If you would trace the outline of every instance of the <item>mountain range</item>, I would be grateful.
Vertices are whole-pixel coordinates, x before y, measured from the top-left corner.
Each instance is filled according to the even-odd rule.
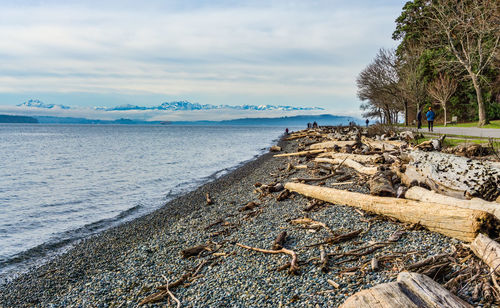
[[[116,111],[139,110],[154,110],[177,111],[209,110],[221,109],[240,110],[245,110],[268,111],[272,110],[285,111],[311,111],[324,110],[323,108],[317,107],[300,107],[277,105],[268,105],[270,104],[262,105],[217,105],[193,103],[186,101],[175,101],[171,102],[165,102],[157,106],[148,107],[128,104],[111,107],[94,107],[95,110],[106,111]],[[36,99],[31,99],[16,106],[49,109],[72,109],[72,107],[62,105],[48,104]]]

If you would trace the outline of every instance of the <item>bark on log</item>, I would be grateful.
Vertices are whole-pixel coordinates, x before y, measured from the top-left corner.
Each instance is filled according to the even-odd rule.
[[[500,244],[492,239],[485,235],[480,233],[471,244],[471,250],[498,275],[500,275]]]
[[[428,190],[424,188],[415,186],[409,189],[405,194],[405,198],[418,201],[439,203],[464,208],[480,210],[485,211],[494,215],[500,220],[500,205],[496,202],[491,202],[478,198],[474,198],[470,200],[465,200],[439,194],[433,191]]]
[[[346,159],[339,159],[321,158],[317,158],[313,161],[321,163],[339,164],[344,163],[342,164],[353,169],[360,173],[370,175],[374,175],[377,171],[377,167],[368,167],[364,166],[357,162],[348,158]]]
[[[497,230],[498,222],[492,214],[483,211],[459,208],[458,207],[434,203],[387,197],[381,197],[331,188],[321,187],[297,183],[286,183],[285,188],[291,191],[297,192],[309,197],[315,198],[335,204],[339,204],[357,207],[370,212],[395,218],[404,222],[417,223],[433,231],[468,242],[472,242],[479,232],[484,232],[488,234],[496,234]]]
[[[407,172],[412,172],[417,174],[412,176],[420,182],[422,181],[433,190],[443,194],[457,198],[474,197],[478,197],[490,201],[494,201],[500,194],[500,169],[492,164],[484,161],[474,160],[459,156],[437,152],[432,152],[412,151],[409,155],[412,161],[407,167]]]
[[[302,151],[298,152],[290,153],[277,154],[272,157],[279,157],[298,156],[305,156],[311,154],[316,154],[325,152],[324,148],[319,150],[312,150]]]
[[[323,149],[327,149],[336,147],[354,146],[356,143],[356,141],[325,141],[327,142],[323,142],[314,144],[313,143],[310,147],[311,150]]]
[[[473,307],[451,293],[439,284],[427,276],[415,273],[403,272],[399,274],[396,282],[380,284],[370,289],[360,291],[347,299],[340,307],[343,308],[381,308],[392,307],[425,308],[429,307],[442,308],[466,308]]]

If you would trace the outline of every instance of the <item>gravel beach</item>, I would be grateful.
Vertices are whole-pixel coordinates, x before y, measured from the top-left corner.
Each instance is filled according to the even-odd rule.
[[[136,307],[143,299],[157,291],[155,287],[176,281],[186,273],[193,273],[184,284],[171,289],[184,307],[337,307],[348,297],[358,291],[383,282],[394,281],[404,266],[432,255],[451,251],[462,242],[439,234],[358,211],[350,207],[327,204],[317,206],[314,211],[307,212],[303,210],[311,200],[295,193],[283,201],[276,201],[279,191],[260,197],[253,184],[286,183],[291,177],[310,176],[302,169],[292,174],[286,171],[289,158],[273,158],[272,153],[268,153],[228,174],[170,202],[153,213],[104,232],[86,240],[52,261],[0,287],[0,307]],[[291,224],[290,220],[306,216],[325,224],[336,233],[341,234],[361,229],[361,234],[353,239],[333,245],[323,245],[327,253],[331,253],[328,272],[321,271],[319,263],[320,246],[305,247],[322,241],[331,234],[326,228],[307,229]],[[284,246],[297,252],[300,269],[296,275],[276,270],[291,259],[287,254],[267,254],[238,247],[236,243],[269,250],[275,238],[282,231],[288,232]],[[357,257],[339,255],[343,252],[381,242],[373,252]],[[336,186],[336,188],[368,193],[367,183],[353,178],[354,183]],[[203,244],[209,247],[197,256],[182,259],[181,250]],[[391,256],[386,262],[380,262],[380,270],[374,272],[368,265],[374,256],[379,258]],[[280,141],[284,153],[298,150],[296,141]],[[405,231],[401,239],[393,243],[386,242],[395,231]],[[165,297],[161,302],[144,306],[176,306]],[[251,201],[260,205],[250,210],[240,209]],[[325,187],[338,181],[339,175],[325,180]],[[204,196],[208,192],[214,203],[208,206]],[[344,175],[354,171],[342,168]],[[305,163],[304,158],[294,158],[299,162]]]

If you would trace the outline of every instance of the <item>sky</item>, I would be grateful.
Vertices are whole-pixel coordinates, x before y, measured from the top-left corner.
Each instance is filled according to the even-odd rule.
[[[185,101],[217,105],[263,104],[320,107],[333,114],[358,115],[360,102],[356,95],[356,76],[372,60],[379,48],[391,48],[398,44],[390,38],[395,26],[394,22],[406,1],[357,0],[347,1],[227,1],[223,0],[171,1],[73,1],[0,0],[0,112],[16,113],[14,106],[30,99],[38,99],[49,104],[60,104],[83,109],[98,106],[113,106],[126,104],[154,106],[166,101]]]

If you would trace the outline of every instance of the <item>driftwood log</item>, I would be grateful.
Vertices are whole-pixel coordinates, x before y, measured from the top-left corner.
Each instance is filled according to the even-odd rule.
[[[336,165],[341,164],[353,169],[360,173],[364,174],[371,175],[375,174],[377,171],[377,167],[368,167],[364,166],[357,162],[348,158],[346,159],[342,159],[320,158],[315,158],[314,162],[323,163],[327,163]]]
[[[415,180],[419,182],[423,182],[433,190],[446,195],[458,198],[473,197],[478,197],[490,201],[494,201],[500,194],[500,168],[487,162],[467,158],[439,152],[434,152],[412,151],[409,155],[411,162],[406,169],[407,179],[402,179],[406,184]]]
[[[392,197],[396,195],[396,192],[393,185],[392,180],[392,172],[388,171],[380,171],[373,175],[369,181],[370,193],[371,195],[382,196],[388,196]]]
[[[479,232],[495,234],[497,233],[498,222],[492,214],[479,210],[465,209],[442,204],[387,197],[372,196],[370,195],[331,188],[321,187],[297,183],[286,183],[285,188],[291,191],[335,204],[339,204],[357,207],[370,212],[391,217],[404,222],[417,223],[433,231],[468,242],[472,242]]]
[[[421,187],[416,186],[409,189],[405,194],[405,198],[413,200],[427,202],[431,202],[450,205],[459,207],[463,208],[474,209],[485,211],[490,213],[494,215],[500,220],[500,205],[496,202],[491,202],[478,198],[473,198],[470,200],[465,200],[443,195],[437,193],[426,189]]]
[[[380,308],[395,307],[418,308],[426,307],[445,308],[471,308],[473,307],[451,293],[439,284],[427,276],[415,273],[403,272],[399,274],[396,282],[380,284],[372,288],[360,291],[347,299],[340,307],[343,308]]]
[[[361,139],[362,143],[367,144],[370,148],[374,149],[378,149],[384,151],[391,151],[395,150],[404,145],[406,145],[406,142],[402,141],[394,141],[384,140],[386,141],[374,140],[363,136]]]
[[[319,150],[309,150],[296,152],[292,153],[288,153],[278,154],[274,155],[274,157],[279,157],[298,156],[304,156],[312,154],[316,154],[325,152],[324,148]]]
[[[347,158],[355,161],[359,163],[367,164],[371,164],[375,162],[375,160],[381,155],[367,155],[355,154],[343,153],[328,152],[320,154],[319,153],[318,157],[323,157],[342,160]]]
[[[311,150],[326,149],[337,147],[339,147],[354,146],[356,143],[356,141],[325,141],[327,142],[323,142],[314,144],[313,143],[310,147]]]
[[[497,242],[491,239],[487,236],[483,234],[479,234],[471,244],[471,250],[486,264],[498,275],[500,275],[500,244]]]

